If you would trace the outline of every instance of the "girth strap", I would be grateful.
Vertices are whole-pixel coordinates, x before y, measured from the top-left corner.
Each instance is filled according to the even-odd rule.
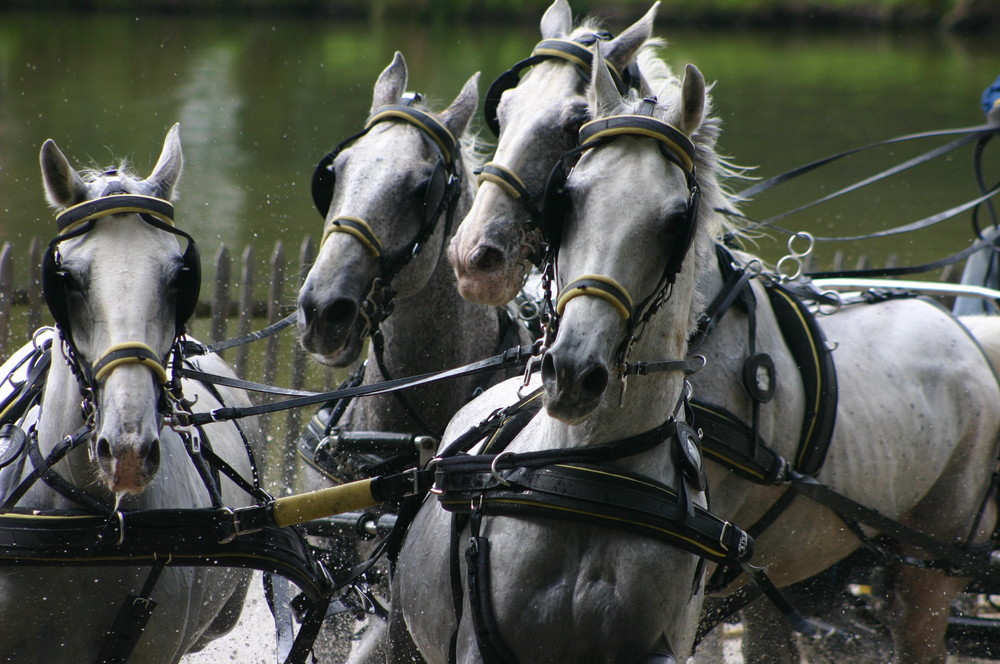
[[[467,565],[467,585],[474,631],[480,655],[485,664],[517,664],[517,660],[500,633],[493,606],[490,580],[491,576],[490,545],[488,538],[480,535],[480,526],[482,514],[475,510],[469,517],[470,533],[469,544],[465,552]]]
[[[161,562],[152,566],[143,587],[138,595],[128,595],[120,609],[110,630],[106,637],[95,664],[127,664],[129,658],[144,630],[157,604],[151,597],[152,591],[166,563]]]

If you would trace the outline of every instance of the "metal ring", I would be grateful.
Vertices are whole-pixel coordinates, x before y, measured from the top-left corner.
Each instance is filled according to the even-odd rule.
[[[504,486],[511,486],[511,483],[500,476],[497,469],[497,464],[503,456],[514,454],[510,451],[503,451],[496,455],[496,456],[491,463],[490,467],[490,471],[492,475],[498,482]]]
[[[124,516],[121,511],[116,511],[115,514],[117,516],[119,524],[119,537],[116,546],[120,546],[124,543],[125,537],[125,529]]]
[[[830,297],[836,300],[836,305],[825,305],[821,302],[818,307],[818,312],[823,315],[832,315],[840,311],[843,305],[842,295],[838,291],[828,290],[821,293],[822,296]],[[824,305],[830,308],[827,310],[823,309]]]
[[[791,256],[798,258],[804,258],[808,256],[812,253],[815,243],[815,238],[810,233],[803,231],[799,231],[789,237],[787,244],[788,250]],[[804,252],[797,252],[794,248],[794,244],[796,239],[803,239],[807,242],[807,246]]]
[[[703,355],[698,354],[691,356],[691,360],[698,359],[701,361],[700,365],[696,368],[690,369],[684,372],[688,375],[697,373],[701,371],[707,364],[707,358]]]
[[[800,257],[791,255],[786,255],[779,260],[776,266],[776,270],[782,281],[792,281],[798,278],[802,273],[802,262]],[[794,263],[795,267],[793,272],[786,274],[782,266],[790,263]]]

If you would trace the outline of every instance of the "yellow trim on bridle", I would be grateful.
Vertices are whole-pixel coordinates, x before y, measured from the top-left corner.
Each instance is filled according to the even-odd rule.
[[[121,366],[129,364],[140,364],[150,369],[159,380],[160,384],[166,384],[169,380],[166,370],[160,362],[149,357],[138,355],[130,355],[112,361],[103,366],[94,376],[95,383],[101,382],[115,369]],[[101,359],[115,352],[131,349],[139,349],[148,351],[151,355],[156,356],[155,351],[146,344],[139,342],[126,342],[110,346],[102,355]]]
[[[175,225],[173,219],[150,208],[136,205],[124,205],[120,207],[103,209],[73,222],[62,229],[57,237],[64,236],[79,226],[95,219],[118,214],[147,214],[172,227]],[[65,209],[58,213],[57,218],[63,216],[80,207],[93,204],[95,199],[91,199]],[[128,198],[138,198],[151,200],[161,204],[165,203],[169,205],[168,201],[154,197],[134,194],[128,194]]]
[[[584,146],[602,138],[625,135],[639,135],[649,137],[659,141],[667,146],[681,160],[688,171],[694,171],[694,162],[687,151],[662,133],[633,126],[623,126],[621,127],[614,127],[597,132],[587,137],[583,144]],[[618,117],[635,117],[649,120],[647,116],[631,115],[623,115]]]
[[[537,47],[531,53],[532,56],[542,56],[558,58],[574,64],[589,71],[592,64],[566,51],[551,48]],[[562,39],[550,39],[545,41],[566,43],[571,45],[575,48],[588,48],[581,44],[572,40]]]
[[[478,183],[489,182],[499,186],[514,199],[521,199],[521,192],[509,182],[500,176],[486,171],[481,171],[478,176]],[[517,181],[523,189],[525,184],[518,176],[507,168],[493,162],[489,162],[485,165],[491,166],[506,173],[510,177]]]
[[[359,225],[366,229],[377,242],[377,234],[373,231],[368,223],[361,218],[345,215],[336,217],[332,220],[330,225],[325,229],[319,245],[323,246],[331,234],[337,233],[346,233],[358,239],[377,259],[381,259],[381,248],[372,243],[371,239],[358,229],[340,224],[338,220],[343,220],[350,221]]]
[[[388,109],[375,114],[370,117],[366,123],[365,128],[367,129],[388,117],[404,120],[417,127],[432,138],[441,150],[444,157],[445,162],[450,164],[453,160],[450,148],[440,136],[437,132],[428,127],[426,123],[423,122],[416,117],[399,110],[392,109]],[[446,134],[451,140],[453,145],[458,145],[458,143],[449,129],[439,122],[437,127]]]
[[[610,293],[596,288],[589,288],[585,285],[574,287],[559,295],[556,306],[556,313],[561,316],[569,301],[580,296],[589,295],[601,298],[612,304],[625,321],[631,317],[631,310],[634,305],[632,298],[626,289],[613,278],[600,275],[588,274],[580,277],[574,281],[591,280],[607,284],[624,296],[628,302],[628,308],[617,298]]]

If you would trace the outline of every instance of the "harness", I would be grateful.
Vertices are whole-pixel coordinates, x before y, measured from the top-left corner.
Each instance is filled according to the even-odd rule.
[[[157,603],[151,596],[163,569],[166,565],[207,566],[223,565],[256,569],[290,578],[304,591],[300,605],[306,622],[287,662],[303,662],[325,610],[332,581],[325,568],[313,560],[299,531],[267,524],[251,533],[241,530],[232,510],[221,505],[221,477],[226,477],[263,505],[274,501],[262,488],[250,444],[239,427],[254,476],[246,480],[216,454],[200,425],[188,426],[192,403],[183,397],[180,380],[182,363],[197,371],[197,365],[183,357],[182,331],[197,302],[200,267],[197,248],[191,236],[173,227],[173,207],[162,199],[125,193],[119,179],[113,176],[103,196],[69,208],[57,216],[58,235],[50,242],[43,260],[42,281],[46,300],[58,327],[42,329],[3,381],[12,388],[0,402],[0,468],[5,476],[0,491],[0,565],[59,566],[150,566],[150,572],[138,592],[127,597],[107,635],[97,661],[106,664],[126,663]],[[175,340],[164,359],[143,343],[128,342],[107,348],[94,362],[84,358],[74,341],[65,297],[70,277],[63,268],[58,244],[86,233],[105,217],[136,212],[144,222],[188,240],[176,281]],[[91,441],[96,414],[96,393],[111,372],[129,363],[148,367],[162,389],[158,409],[162,422],[178,433],[214,505],[208,508],[126,511],[103,503],[61,477],[52,467],[76,448]],[[53,342],[57,334],[83,397],[84,423],[46,454],[41,453],[34,423],[51,360]],[[82,509],[42,511],[18,505],[22,497],[39,480]],[[225,406],[222,396],[209,385],[215,397]],[[19,479],[28,463],[32,470]]]

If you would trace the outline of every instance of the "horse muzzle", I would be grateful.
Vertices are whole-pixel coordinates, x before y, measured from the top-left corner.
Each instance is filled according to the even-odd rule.
[[[567,424],[577,424],[595,411],[602,401],[610,381],[611,372],[606,361],[595,353],[584,352],[578,353],[570,352],[558,342],[544,354],[542,361],[541,373],[545,394],[545,407],[549,415]]]
[[[102,481],[108,489],[115,493],[139,494],[143,492],[157,472],[160,464],[160,441],[158,435],[138,432],[121,435],[113,439],[103,432],[97,436],[93,452],[99,468]]]
[[[323,364],[338,367],[345,366],[356,360],[361,351],[364,322],[361,312],[361,303],[359,299],[341,295],[332,295],[317,293],[307,281],[300,292],[298,304],[298,329],[300,342],[303,348]]]

